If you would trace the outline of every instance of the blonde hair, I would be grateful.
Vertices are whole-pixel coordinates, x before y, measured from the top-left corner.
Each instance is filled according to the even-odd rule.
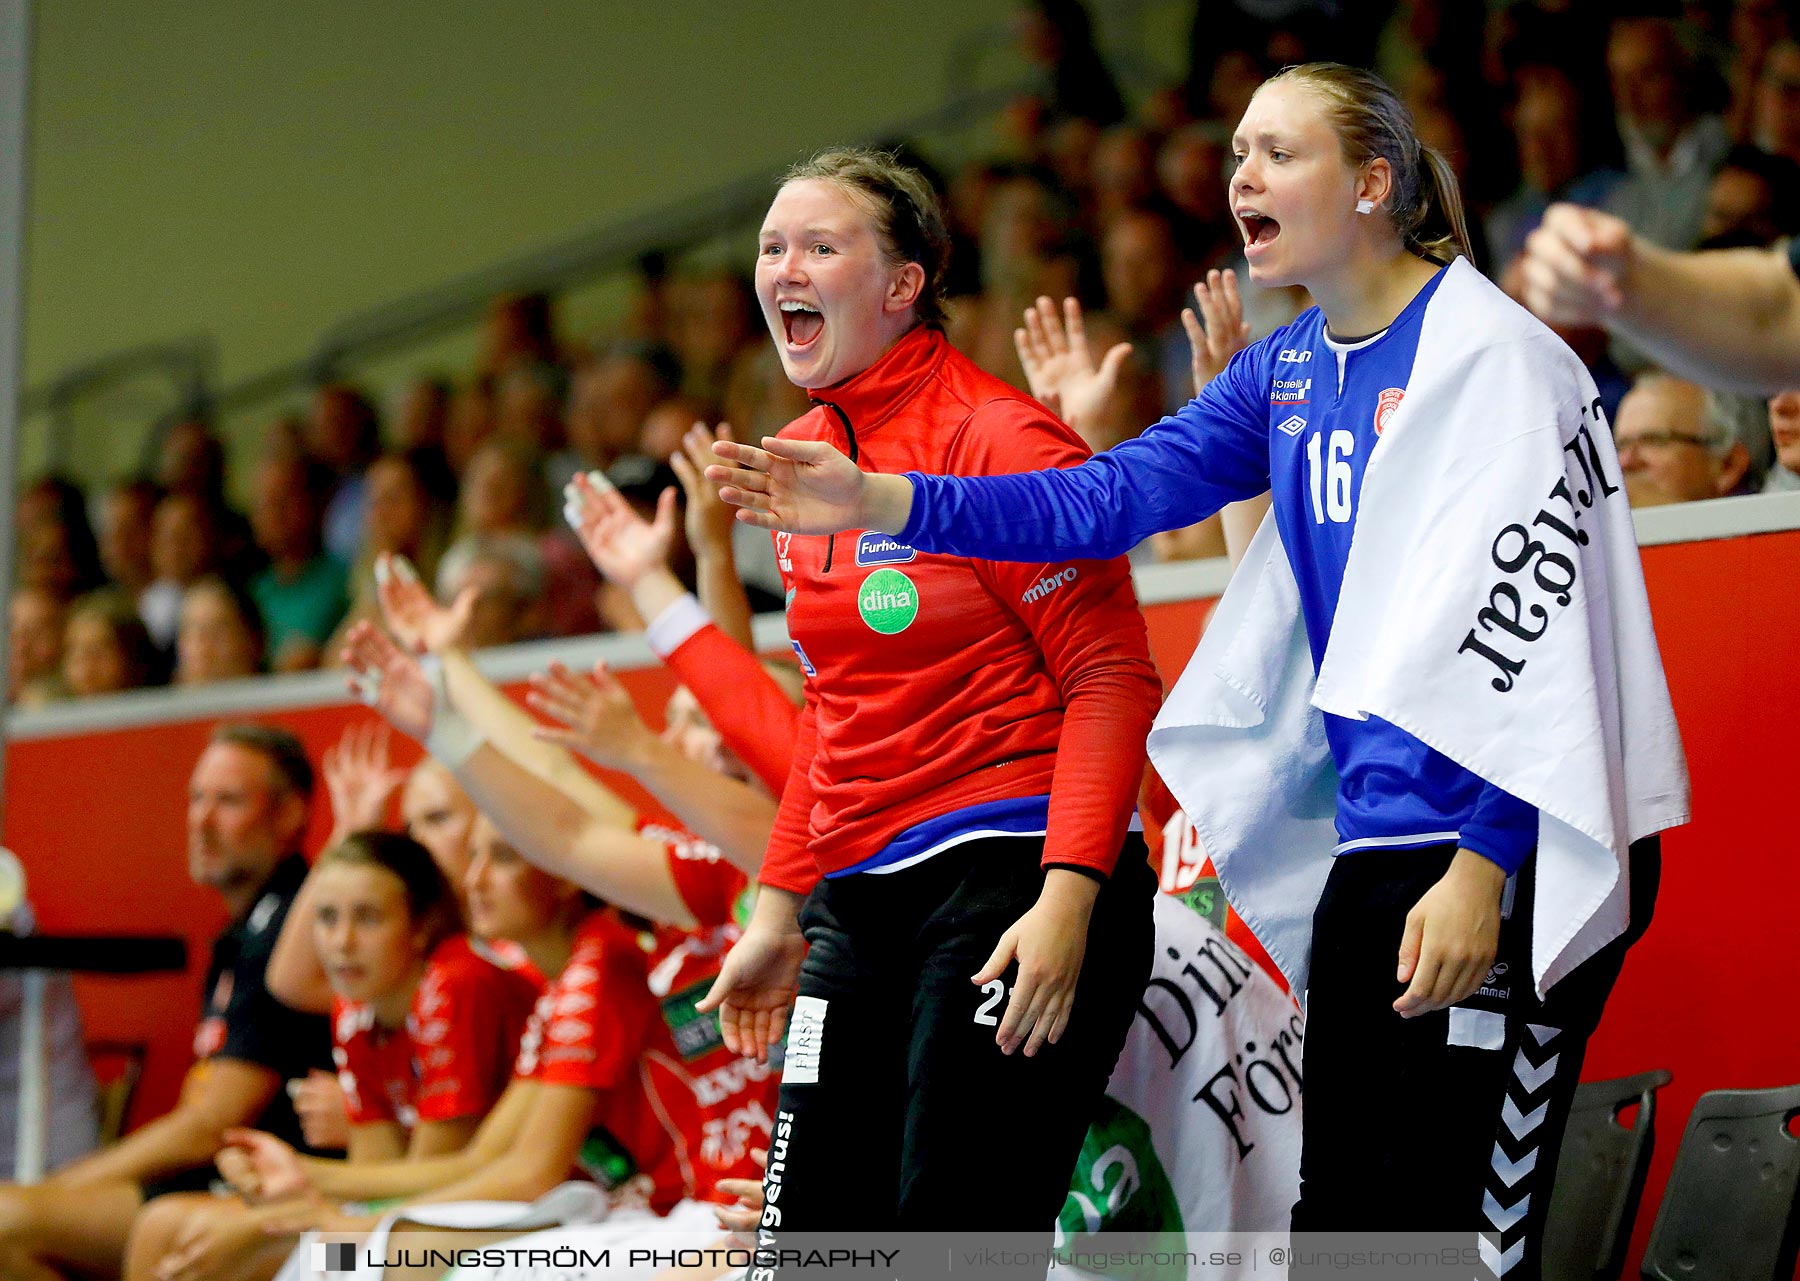
[[[1320,98],[1347,161],[1358,168],[1378,157],[1387,160],[1392,174],[1390,192],[1384,208],[1408,250],[1447,266],[1457,255],[1474,259],[1459,185],[1447,158],[1419,138],[1412,114],[1391,87],[1371,72],[1337,63],[1323,62],[1288,66],[1264,84],[1293,81],[1313,90]]]

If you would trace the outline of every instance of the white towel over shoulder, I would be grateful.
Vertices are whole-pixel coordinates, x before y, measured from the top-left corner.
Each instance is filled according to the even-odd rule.
[[[1150,756],[1196,826],[1231,901],[1299,992],[1305,993],[1312,914],[1330,866],[1336,779],[1318,712],[1388,721],[1540,811],[1533,927],[1533,975],[1540,994],[1627,927],[1626,850],[1631,841],[1688,821],[1687,774],[1649,613],[1637,544],[1610,435],[1589,374],[1549,330],[1458,259],[1425,309],[1412,380],[1367,466],[1338,611],[1315,683],[1292,572],[1272,519],[1265,521],[1150,737]]]

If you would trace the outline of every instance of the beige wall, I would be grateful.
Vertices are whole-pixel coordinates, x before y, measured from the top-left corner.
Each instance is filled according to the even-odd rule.
[[[26,385],[124,345],[207,331],[218,336],[226,381],[304,354],[323,327],[354,311],[654,203],[781,163],[824,143],[857,138],[944,101],[952,48],[1009,18],[1009,0],[908,0],[903,4],[662,0],[652,3],[490,0],[151,3],[122,0],[40,0],[36,6],[25,360]],[[42,454],[41,432],[26,431],[21,471],[28,477]],[[1003,59],[987,58],[983,75],[1009,78]]]

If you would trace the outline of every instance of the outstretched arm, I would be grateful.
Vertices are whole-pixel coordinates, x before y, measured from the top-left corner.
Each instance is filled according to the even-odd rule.
[[[459,734],[462,750],[439,756],[480,809],[528,860],[636,913],[672,924],[690,927],[694,920],[677,890],[663,846],[634,832],[635,816],[620,822],[576,802],[565,789],[537,774],[471,730]],[[348,636],[343,657],[354,676],[351,687],[402,732],[430,745],[435,724],[443,736],[445,718],[461,714],[446,708],[420,664],[368,622],[356,624]]]
[[[1579,205],[1554,204],[1527,241],[1524,274],[1526,303],[1552,324],[1607,325],[1674,373],[1718,388],[1767,396],[1800,384],[1800,281],[1784,252],[1752,249],[1678,253],[1650,244],[1617,218]]]

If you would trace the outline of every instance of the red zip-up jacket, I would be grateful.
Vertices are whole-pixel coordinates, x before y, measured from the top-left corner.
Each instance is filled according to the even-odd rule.
[[[1125,560],[1006,564],[916,552],[884,534],[850,532],[829,537],[776,535],[777,558],[788,592],[787,626],[809,676],[792,765],[760,879],[777,888],[805,894],[821,875],[858,865],[918,823],[985,802],[1050,796],[1044,863],[1110,875],[1129,821],[1144,762],[1144,744],[1161,692]],[[815,408],[782,431],[783,438],[827,440],[869,472],[986,475],[1077,465],[1089,455],[1078,436],[1035,401],[979,369],[934,330],[919,326],[861,375],[815,395]]]

